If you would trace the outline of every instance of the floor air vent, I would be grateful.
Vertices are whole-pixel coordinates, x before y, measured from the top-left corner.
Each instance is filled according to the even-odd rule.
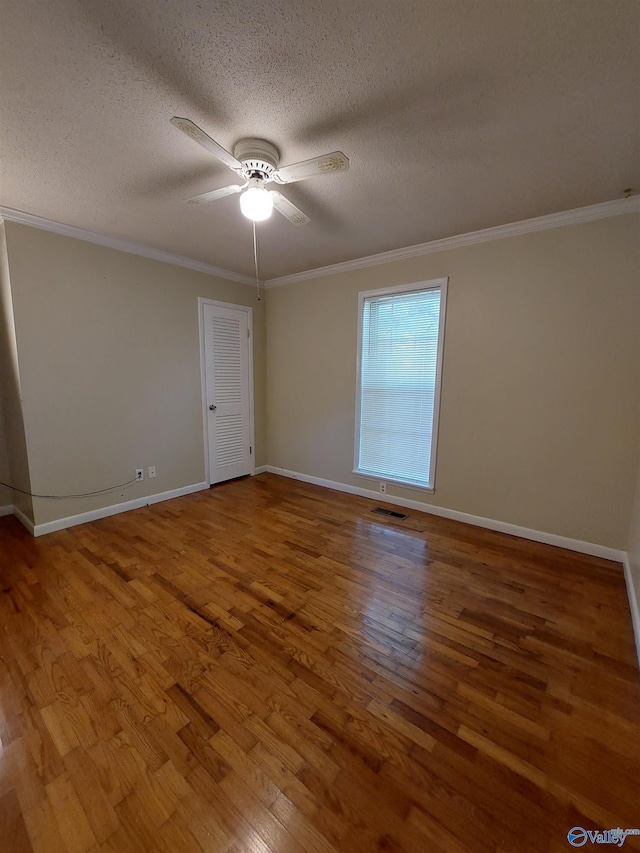
[[[374,513],[398,519],[406,519],[407,515],[402,513],[390,510],[380,507],[379,507],[371,511]]]

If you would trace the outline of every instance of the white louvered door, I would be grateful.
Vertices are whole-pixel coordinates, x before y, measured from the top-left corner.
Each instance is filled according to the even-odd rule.
[[[209,477],[212,484],[252,473],[253,468],[251,448],[251,415],[249,373],[249,328],[248,311],[204,303],[203,308],[208,447],[209,451]]]

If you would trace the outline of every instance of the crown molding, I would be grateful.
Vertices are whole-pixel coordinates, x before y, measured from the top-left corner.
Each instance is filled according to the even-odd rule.
[[[640,212],[640,194],[630,198],[611,201],[498,226],[410,246],[340,263],[317,268],[267,280],[264,284],[266,289],[342,273],[475,244],[607,218],[629,213]],[[256,279],[239,273],[138,243],[101,234],[0,205],[0,219],[14,222],[120,251],[179,266],[254,287]]]
[[[627,213],[640,212],[640,194],[626,199],[616,200],[493,227],[385,252],[361,258],[271,279],[265,282],[265,290],[312,279],[366,268],[378,265],[485,242],[552,229],[559,227],[613,217]]]
[[[0,205],[0,221],[2,219],[99,245],[127,253],[190,269],[195,271],[248,285],[255,286],[255,279],[245,275],[135,242],[101,234]]]

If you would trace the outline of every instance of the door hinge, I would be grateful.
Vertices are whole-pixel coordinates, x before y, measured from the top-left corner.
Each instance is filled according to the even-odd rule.
[[[247,329],[247,337],[250,337],[250,329]]]
[[[252,448],[250,445],[250,454],[252,454]]]

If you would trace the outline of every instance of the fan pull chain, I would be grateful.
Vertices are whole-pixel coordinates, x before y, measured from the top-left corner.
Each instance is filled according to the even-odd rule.
[[[261,301],[262,285],[259,276],[259,256],[256,223],[255,221],[252,222],[253,230],[253,239],[254,257],[255,273],[257,297],[258,301]]]

